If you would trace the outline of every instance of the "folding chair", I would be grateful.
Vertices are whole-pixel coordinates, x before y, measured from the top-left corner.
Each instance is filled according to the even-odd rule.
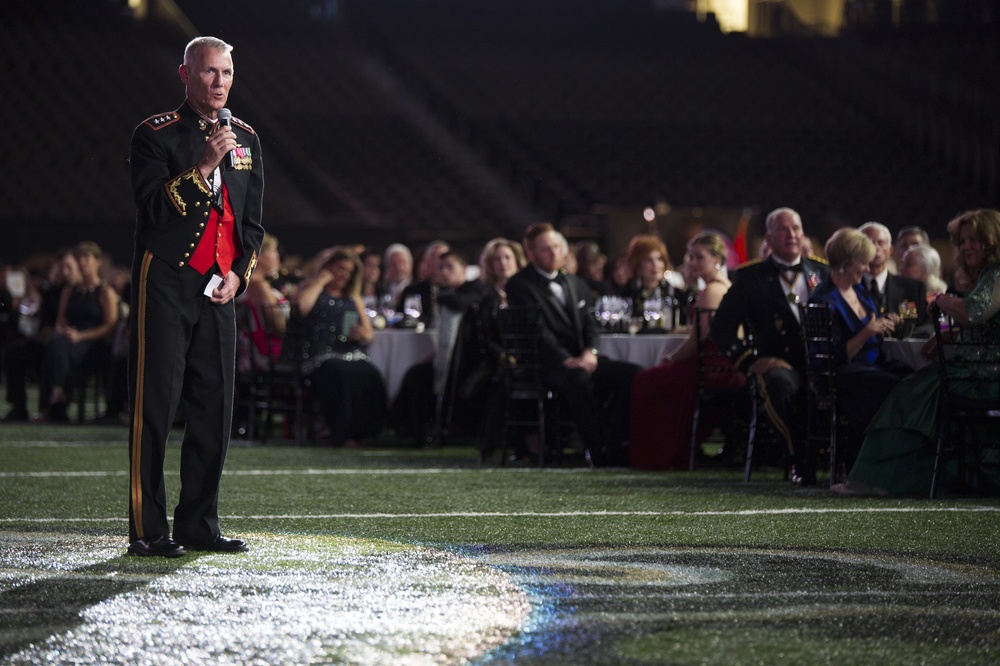
[[[504,388],[504,412],[501,435],[502,446],[501,461],[504,465],[507,457],[508,434],[513,426],[536,426],[539,436],[538,464],[544,465],[549,444],[548,439],[549,422],[547,418],[547,408],[555,409],[552,422],[558,424],[558,401],[555,392],[545,387],[542,381],[543,362],[540,346],[541,319],[538,307],[504,308],[497,311],[497,323],[505,358],[502,364]]]
[[[832,316],[829,306],[824,303],[808,303],[798,305],[802,322],[808,396],[807,431],[807,448],[803,457],[804,464],[812,466],[816,460],[813,445],[817,444],[817,451],[826,445],[829,453],[829,482],[831,486],[837,482],[838,472],[837,466],[838,418],[836,386],[836,362],[834,345]]]
[[[263,418],[261,442],[266,444],[276,413],[284,413],[286,420],[290,418],[296,444],[302,444],[306,427],[304,421],[309,386],[298,367],[282,362],[278,357],[270,341],[284,336],[277,326],[278,318],[286,317],[283,305],[250,307],[247,303],[236,304],[236,316],[238,337],[237,390],[237,405],[246,409],[247,416],[246,435],[251,442],[255,441],[259,422]],[[255,331],[262,333],[265,341],[264,350],[252,339]]]
[[[731,407],[735,406],[739,411],[749,411],[747,430],[747,461],[750,460],[757,427],[757,416],[756,401],[749,400],[753,395],[746,385],[738,388],[732,388],[733,382],[725,382],[725,374],[743,374],[731,365],[727,357],[713,345],[706,345],[702,338],[705,326],[710,327],[711,321],[715,314],[715,309],[694,308],[694,333],[696,341],[697,370],[696,402],[692,421],[689,462],[689,472],[695,469],[702,415],[709,410],[727,406]],[[746,480],[749,481],[749,461],[746,470]]]
[[[975,438],[975,425],[1000,420],[1000,348],[994,336],[984,336],[982,328],[975,326],[963,326],[947,315],[935,319],[935,338],[940,380],[939,423],[929,498],[935,498],[946,449],[950,447],[957,465],[959,483],[968,486],[973,470],[969,467],[982,462],[984,444]],[[957,425],[961,436],[951,440],[951,431]]]

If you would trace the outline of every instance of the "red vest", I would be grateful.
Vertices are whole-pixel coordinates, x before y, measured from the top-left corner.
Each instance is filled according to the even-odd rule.
[[[203,234],[189,262],[190,266],[202,274],[206,273],[217,263],[222,275],[228,274],[237,255],[237,250],[235,240],[235,218],[231,206],[227,187],[224,182],[222,186],[223,202],[223,210],[221,218],[217,209],[213,206]]]

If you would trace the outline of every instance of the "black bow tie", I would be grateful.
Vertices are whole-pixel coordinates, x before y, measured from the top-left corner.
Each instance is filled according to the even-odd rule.
[[[776,261],[772,261],[778,270],[784,272],[804,272],[804,265],[800,262],[793,265],[784,264]]]
[[[549,284],[553,283],[557,283],[561,285],[565,283],[565,277],[561,272],[557,272],[555,276],[550,278],[549,277],[543,276]]]

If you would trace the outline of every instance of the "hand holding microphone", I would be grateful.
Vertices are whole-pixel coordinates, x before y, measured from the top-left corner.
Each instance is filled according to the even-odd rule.
[[[236,157],[233,151],[237,146],[235,135],[232,131],[231,124],[232,112],[227,108],[221,108],[217,113],[218,120],[222,127],[228,130],[230,135],[232,135],[232,141],[233,145],[229,148],[224,162],[226,170],[234,170]]]
[[[235,156],[233,152],[238,145],[237,138],[231,127],[232,114],[228,109],[223,108],[218,111],[217,117],[220,124],[217,130],[208,137],[205,147],[205,151],[197,166],[205,180],[210,182],[212,173],[218,167],[224,164],[224,168],[228,170],[233,169],[235,165]]]

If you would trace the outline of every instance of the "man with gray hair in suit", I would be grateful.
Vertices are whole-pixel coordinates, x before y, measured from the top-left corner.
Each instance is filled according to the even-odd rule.
[[[871,239],[875,246],[876,252],[863,279],[864,284],[878,307],[880,316],[891,312],[902,315],[915,313],[915,317],[908,317],[908,322],[918,326],[926,320],[926,286],[918,281],[902,276],[891,274],[888,270],[888,264],[893,255],[892,234],[886,226],[877,222],[867,222],[858,229]]]

